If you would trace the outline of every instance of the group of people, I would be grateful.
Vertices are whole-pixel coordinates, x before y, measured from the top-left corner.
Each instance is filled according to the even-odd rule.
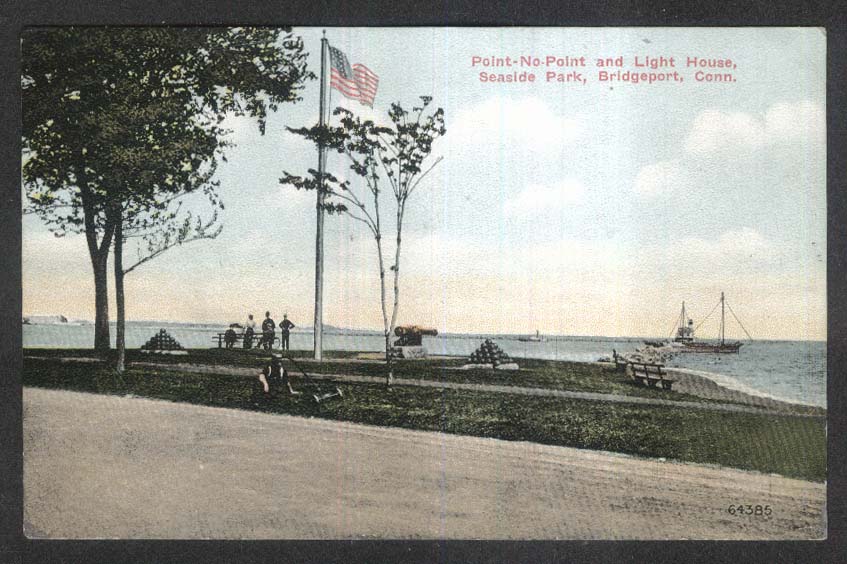
[[[269,311],[265,313],[265,318],[261,324],[256,347],[271,350],[275,337],[275,333],[277,326]],[[252,314],[249,314],[247,320],[244,325],[243,344],[243,348],[248,349],[253,349],[253,342],[257,337],[257,324]],[[280,334],[280,348],[283,350],[289,350],[290,330],[296,326],[288,319],[287,314],[283,314],[283,320],[279,323]],[[227,348],[233,348],[238,336],[231,325],[223,337]]]

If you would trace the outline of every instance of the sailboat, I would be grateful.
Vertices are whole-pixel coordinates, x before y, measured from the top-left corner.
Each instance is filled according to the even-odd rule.
[[[723,353],[727,354],[738,353],[742,345],[739,341],[731,342],[727,342],[725,338],[725,330],[726,324],[725,320],[726,302],[724,292],[721,292],[720,302],[721,312],[721,320],[719,332],[719,342],[710,342],[696,341],[694,337],[693,321],[689,318],[686,326],[682,322],[677,330],[677,335],[673,341],[682,345],[679,349],[680,352],[711,353]],[[738,318],[736,318],[739,324],[745,332],[750,337]],[[683,321],[685,316],[683,303]],[[735,315],[730,308],[733,316]]]
[[[682,309],[677,321],[676,333],[671,344],[664,341],[644,341],[648,346],[659,347],[670,346],[677,352],[710,353],[738,353],[743,343],[737,341],[728,343],[725,338],[725,313],[728,306],[722,291],[720,301],[706,317],[704,321],[716,310],[719,304],[721,308],[721,320],[719,332],[719,342],[707,341],[697,341],[694,335],[695,329],[693,320],[686,313],[685,302],[682,302]],[[749,334],[730,307],[730,311],[746,334],[752,340]]]

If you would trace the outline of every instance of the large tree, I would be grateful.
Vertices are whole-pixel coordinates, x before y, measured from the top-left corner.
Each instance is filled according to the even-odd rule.
[[[298,176],[285,172],[280,182],[298,189],[319,190],[324,194],[324,208],[327,212],[344,214],[365,225],[374,239],[377,252],[386,361],[388,365],[387,384],[391,385],[393,379],[391,345],[391,336],[397,324],[400,302],[400,276],[402,235],[407,203],[426,176],[443,158],[431,159],[434,141],[446,133],[443,108],[428,110],[432,97],[421,96],[421,104],[408,111],[398,103],[391,104],[389,112],[391,126],[379,126],[371,120],[364,120],[344,108],[338,108],[333,112],[339,118],[339,125],[314,126],[310,128],[288,129],[318,145],[345,155],[357,181],[353,183],[326,172],[321,176],[318,171],[310,169],[307,176]],[[380,206],[380,197],[386,185],[390,188],[393,202],[395,243],[393,262],[387,262],[383,243],[385,224],[382,214],[385,208]],[[393,276],[393,304],[388,306],[386,263]]]
[[[117,196],[115,205],[106,210],[116,228],[113,237],[115,292],[117,311],[116,335],[117,371],[122,373],[125,363],[125,276],[140,266],[177,246],[194,241],[216,237],[221,231],[217,211],[224,207],[216,192],[219,182],[214,179],[217,162],[228,144],[223,130],[212,121],[190,113],[195,109],[185,106],[173,97],[158,97],[151,101],[147,92],[135,85],[129,84],[122,100],[114,105],[114,112],[101,118],[102,130],[110,133],[109,150],[103,157],[109,161],[111,193]],[[205,221],[197,212],[197,204],[206,199],[212,210]],[[124,262],[126,244],[135,248],[136,254]],[[182,207],[189,198],[193,205]]]
[[[172,231],[176,217],[169,204],[183,195],[198,190],[215,190],[209,178],[227,142],[221,125],[227,114],[254,116],[263,133],[268,110],[276,110],[280,103],[299,100],[299,91],[313,74],[307,70],[302,40],[286,30],[257,28],[79,28],[33,28],[24,32],[22,48],[23,142],[26,160],[23,169],[28,211],[38,214],[57,236],[73,233],[85,233],[95,281],[95,349],[109,349],[107,261],[117,230],[121,247],[126,236],[146,232],[151,257],[158,255],[156,242]]]

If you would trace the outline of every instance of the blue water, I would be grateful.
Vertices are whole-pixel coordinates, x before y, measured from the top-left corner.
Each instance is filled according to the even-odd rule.
[[[786,400],[826,407],[826,343],[815,341],[755,341],[744,344],[738,354],[726,355],[700,354],[678,354],[666,363],[670,366],[711,374],[718,383],[746,391]],[[580,337],[548,337],[546,342],[521,342],[513,336],[491,336],[505,352],[514,358],[532,358],[589,362],[611,355],[612,349],[622,353],[632,351],[643,346],[643,340],[632,338]],[[216,337],[226,327],[206,325],[139,322],[128,322],[126,340],[128,348],[138,348],[161,328],[165,328],[184,348],[199,348],[217,346]],[[92,348],[94,331],[93,325],[23,325],[23,347]],[[377,334],[350,334],[328,331],[324,335],[324,350],[344,350],[383,351],[383,338]],[[424,338],[424,344],[432,354],[466,356],[475,350],[486,336],[448,335]],[[298,332],[291,333],[291,348],[310,350],[312,346],[312,332]]]

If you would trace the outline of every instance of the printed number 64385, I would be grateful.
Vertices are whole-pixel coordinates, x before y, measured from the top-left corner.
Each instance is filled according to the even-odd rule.
[[[727,510],[729,514],[734,515],[770,516],[772,513],[771,505],[759,505],[746,504],[733,505],[735,504],[729,506]]]

